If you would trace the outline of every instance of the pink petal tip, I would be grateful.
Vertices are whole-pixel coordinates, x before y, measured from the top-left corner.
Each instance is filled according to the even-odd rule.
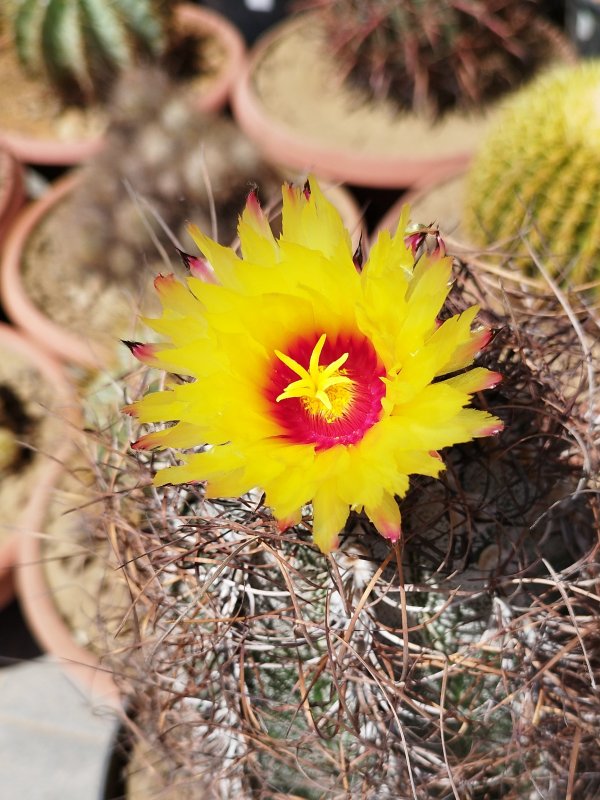
[[[399,539],[401,535],[402,531],[400,527],[393,525],[383,525],[377,527],[380,533],[384,538],[393,543],[396,543]]]
[[[174,274],[175,273],[171,273],[167,275],[158,274],[154,281],[154,285],[155,289],[159,292],[171,286],[176,282],[176,278]]]
[[[487,389],[491,389],[497,386],[503,379],[503,375],[498,372],[491,372],[487,377],[485,384],[481,388],[482,390]]]
[[[178,252],[184,265],[191,275],[205,282],[216,282],[214,272],[206,259],[198,256],[194,256],[178,249]]]
[[[255,216],[262,218],[263,214],[261,205],[259,200],[258,195],[256,188],[254,188],[248,193],[246,200],[246,209],[250,212]]]
[[[151,344],[135,342],[126,340],[122,340],[123,344],[125,344],[135,358],[143,363],[148,364],[154,363],[156,350],[157,350],[156,346]]]
[[[287,530],[292,527],[296,524],[296,520],[290,517],[286,518],[278,519],[276,520],[277,528],[280,533],[283,533]]]
[[[476,435],[478,437],[484,437],[497,435],[503,431],[505,426],[501,421],[495,421],[494,423],[487,426],[479,430]]]

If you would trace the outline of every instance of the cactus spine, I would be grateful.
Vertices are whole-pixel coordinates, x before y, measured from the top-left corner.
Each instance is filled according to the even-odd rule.
[[[20,60],[32,73],[46,75],[66,100],[85,101],[104,97],[110,88],[111,81],[121,70],[134,64],[142,57],[157,58],[164,53],[167,43],[167,5],[165,0],[40,0],[23,0],[14,17],[14,37]]]
[[[600,278],[600,62],[589,62],[570,68],[560,68],[539,79],[508,102],[473,163],[468,177],[464,218],[466,234],[478,245],[500,244],[503,250],[515,256],[515,264],[530,274],[537,272],[530,251],[540,257],[545,267],[565,285],[576,285]]]
[[[546,34],[535,22],[535,3],[511,0],[467,2],[459,0],[308,0],[301,7],[316,10],[321,17],[333,49],[349,77],[376,96],[388,96],[402,108],[410,108],[436,117],[453,108],[475,108],[517,85],[545,61],[550,52]]]

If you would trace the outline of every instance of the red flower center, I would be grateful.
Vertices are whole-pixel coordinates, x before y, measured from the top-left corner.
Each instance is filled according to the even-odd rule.
[[[276,351],[266,391],[273,415],[290,441],[301,444],[315,444],[318,451],[340,444],[349,445],[360,441],[368,429],[376,423],[381,415],[381,401],[385,393],[385,385],[381,378],[385,376],[386,370],[370,341],[358,332],[350,334],[342,333],[301,338],[289,345],[284,353]]]

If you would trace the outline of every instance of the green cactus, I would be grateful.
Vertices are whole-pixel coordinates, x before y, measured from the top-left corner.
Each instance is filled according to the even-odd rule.
[[[473,109],[518,85],[538,68],[551,54],[547,25],[536,25],[535,1],[507,0],[476,0],[358,0],[304,0],[298,6],[314,10],[320,15],[332,48],[348,75],[375,96],[387,96],[401,107],[427,113],[434,118],[453,108]]]
[[[108,92],[113,79],[121,70],[134,64],[142,57],[156,58],[164,54],[168,41],[167,28],[169,3],[164,0],[54,0],[23,0],[15,11],[13,21],[15,41],[19,57],[24,66],[34,74],[45,74],[65,100],[79,102],[104,98]]]
[[[464,221],[466,235],[475,243],[484,247],[497,242],[503,251],[515,256],[513,263],[534,276],[537,271],[532,253],[539,257],[548,271],[566,286],[577,286],[600,278],[600,112],[600,62],[591,61],[573,67],[557,69],[540,78],[509,101],[489,134],[471,167],[467,182]]]

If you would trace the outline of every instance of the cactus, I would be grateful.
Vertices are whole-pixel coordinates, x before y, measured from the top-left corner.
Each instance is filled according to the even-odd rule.
[[[152,488],[149,478],[170,456],[128,450],[127,443],[139,433],[130,419],[106,426],[100,414],[98,436],[109,436],[98,466],[115,493],[108,498],[111,532],[135,599],[137,634],[117,638],[112,656],[118,680],[129,690],[137,730],[143,733],[150,760],[163,758],[144,797],[161,795],[163,775],[172,797],[199,798],[326,798],[459,797],[519,800],[535,792],[566,797],[568,780],[575,781],[581,797],[596,797],[598,768],[596,733],[600,709],[592,681],[600,679],[600,659],[595,645],[598,598],[592,590],[595,492],[573,492],[581,473],[577,456],[584,439],[596,464],[597,441],[586,420],[587,389],[565,398],[565,382],[580,375],[583,356],[574,329],[557,314],[543,328],[528,313],[494,317],[486,308],[478,281],[465,269],[454,286],[448,313],[457,313],[478,300],[492,325],[501,329],[488,348],[484,365],[502,371],[505,381],[486,397],[488,407],[508,422],[503,437],[458,446],[444,456],[449,468],[443,482],[418,478],[404,502],[403,541],[393,546],[374,533],[365,517],[353,514],[343,531],[340,549],[325,559],[310,543],[310,508],[301,524],[281,534],[257,492],[226,499],[208,499],[201,484]]]
[[[559,68],[540,78],[509,100],[483,144],[470,169],[465,194],[464,224],[466,235],[475,243],[484,247],[496,242],[503,252],[513,255],[512,264],[533,275],[537,270],[532,253],[539,258],[547,270],[567,286],[578,286],[600,278],[600,112],[598,102],[600,87],[600,62],[589,61],[576,66]]]
[[[208,230],[211,226],[211,202],[214,202],[219,223],[219,236],[225,244],[235,237],[238,214],[255,177],[259,176],[260,187],[267,196],[277,187],[274,173],[262,163],[255,149],[227,119],[201,115],[190,107],[183,89],[178,90],[159,68],[133,70],[118,82],[108,107],[111,120],[105,148],[86,168],[82,180],[69,205],[69,227],[75,232],[66,246],[70,257],[84,273],[93,272],[107,281],[117,281],[135,291],[139,290],[140,262],[144,264],[143,273],[151,277],[164,268],[164,264],[148,230],[149,226],[171,255],[173,248],[147,203],[187,251],[192,245],[186,231],[186,220],[195,219]]]
[[[322,19],[329,44],[348,76],[375,96],[387,96],[404,109],[411,109],[436,117],[453,108],[474,109],[519,84],[542,64],[552,52],[544,26],[536,25],[535,3],[518,0],[485,1],[459,0],[313,0],[306,0],[298,6],[315,10]]]
[[[115,76],[123,69],[137,63],[143,57],[156,59],[165,52],[168,41],[168,3],[163,0],[46,0],[22,0],[14,15],[14,37],[19,58],[25,67],[35,74],[45,74],[66,101],[85,102],[105,97]]]

